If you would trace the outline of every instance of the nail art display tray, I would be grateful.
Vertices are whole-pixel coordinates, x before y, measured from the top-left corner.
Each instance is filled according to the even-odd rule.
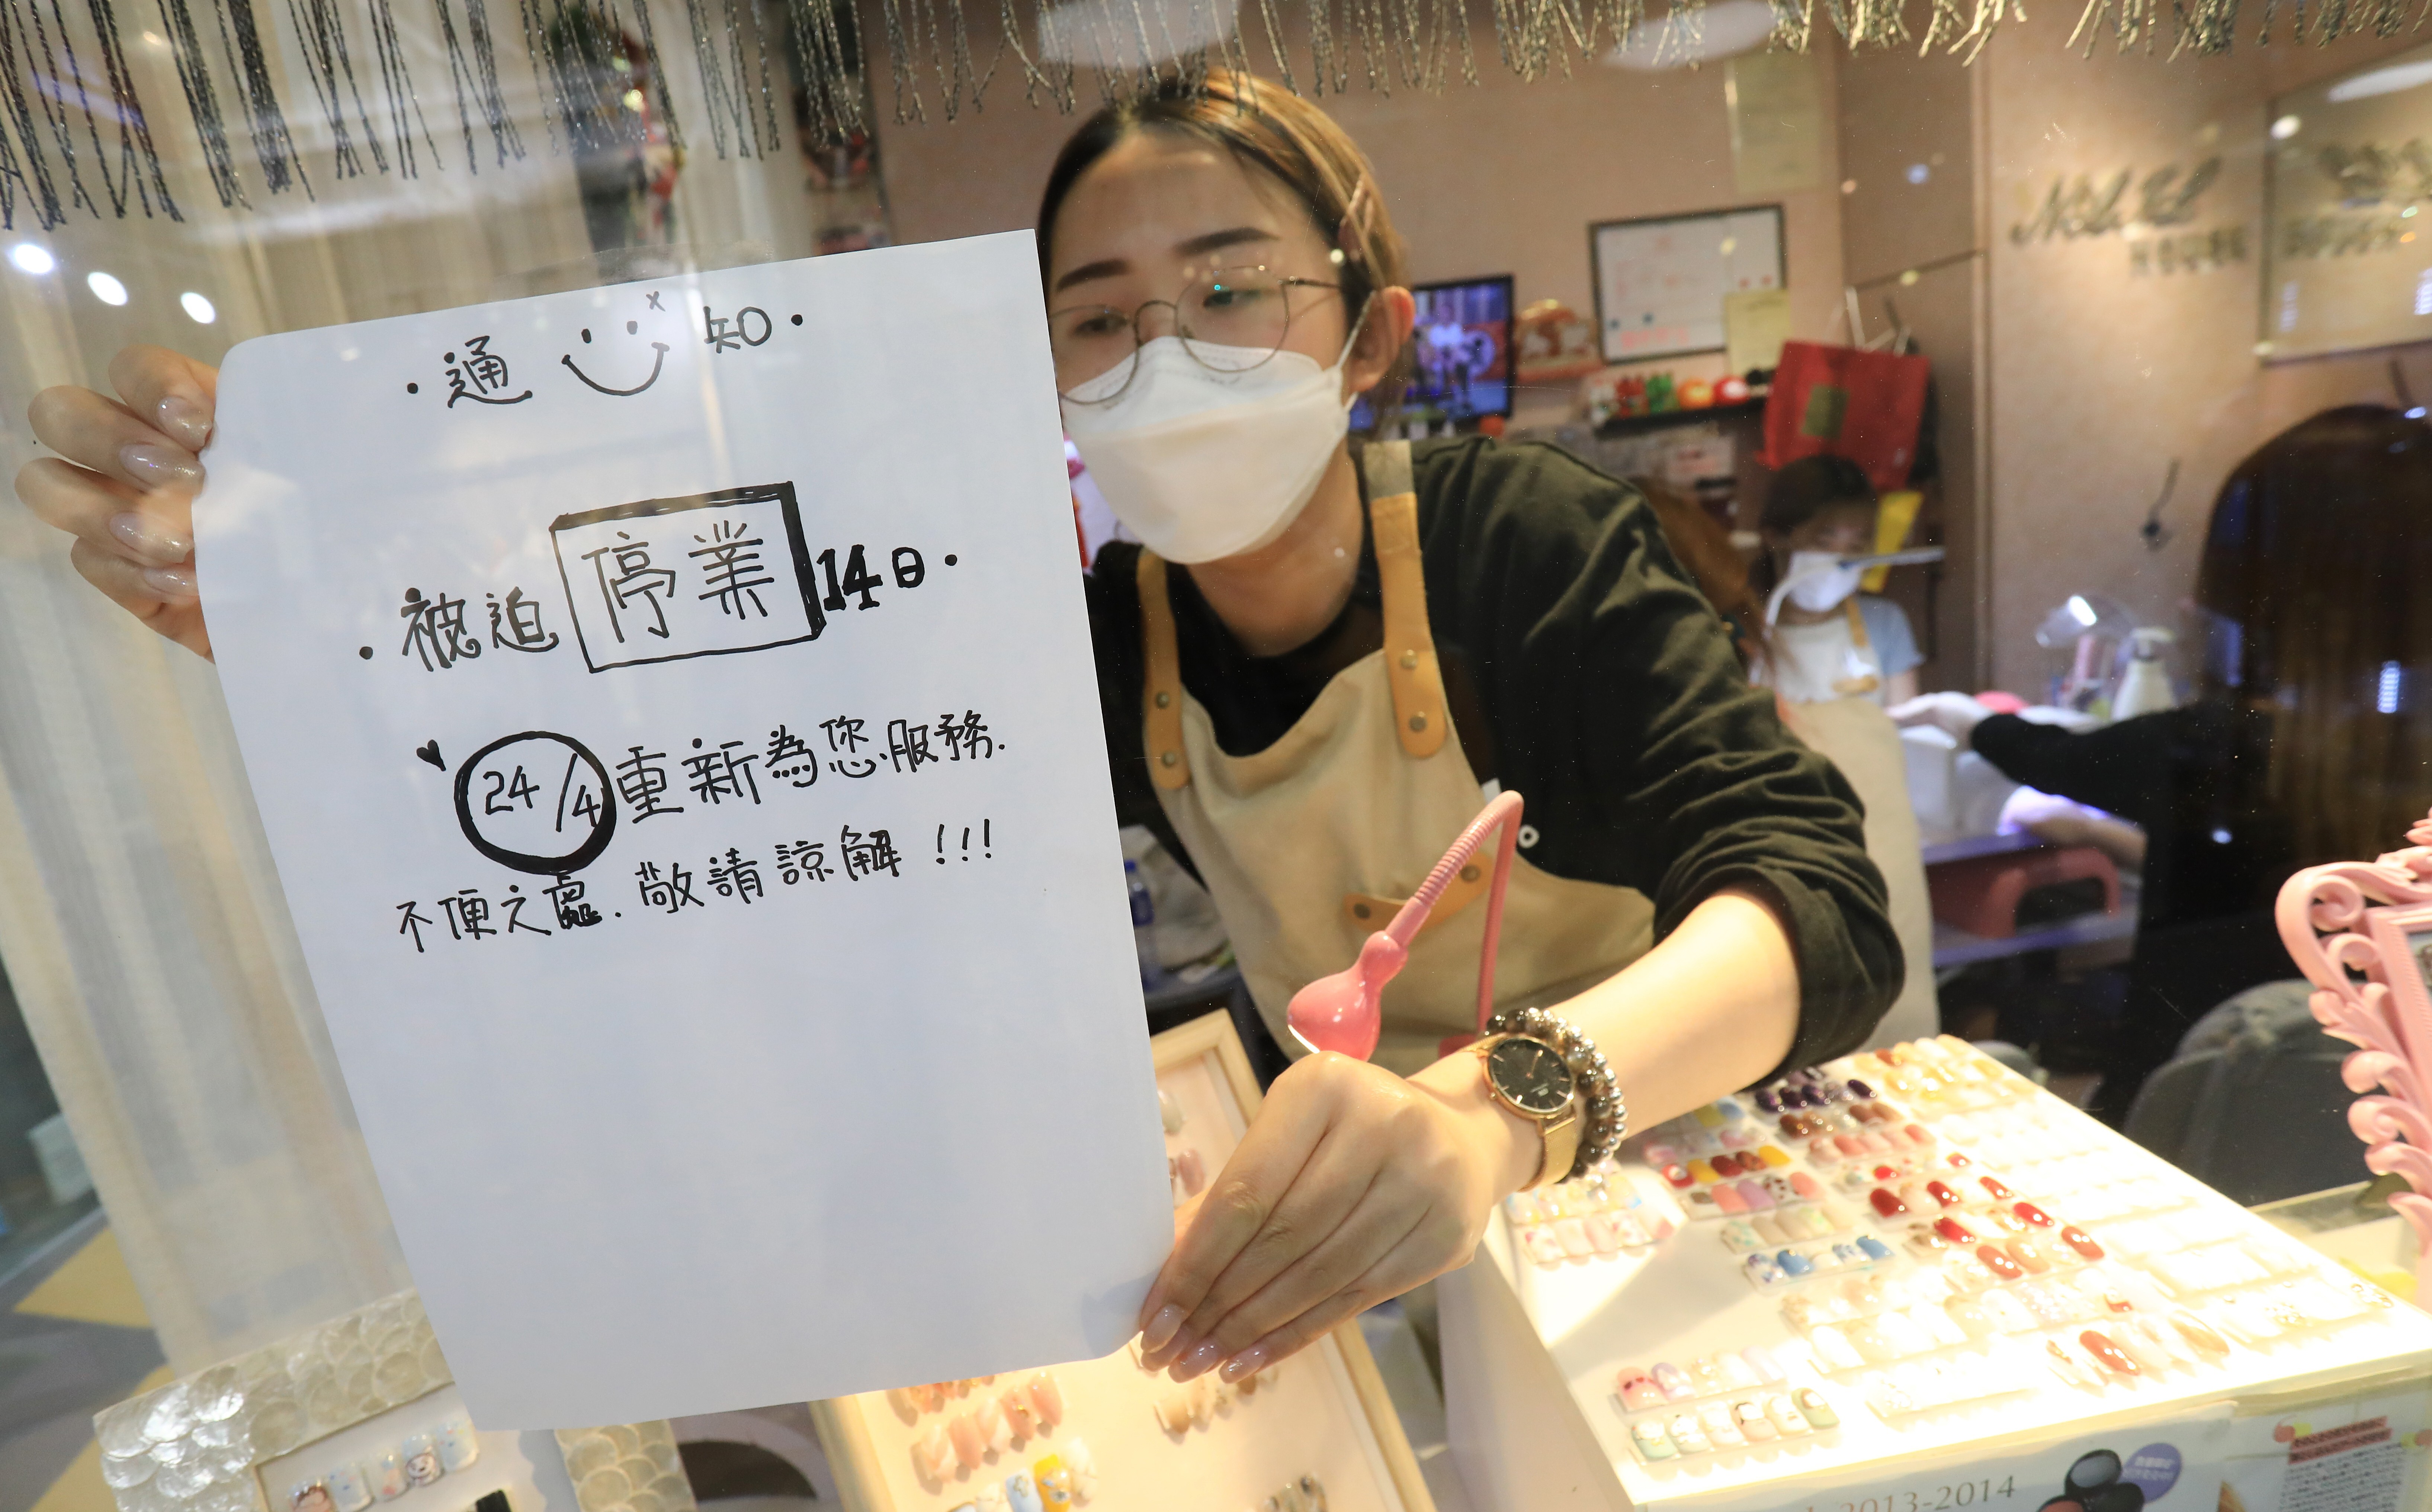
[[[1478,1512],[1560,1512],[1572,1507],[1747,1512],[1840,1505],[1925,1471],[1946,1480],[2085,1435],[2222,1411],[2283,1413],[2396,1391],[2432,1424],[2432,1320],[1960,1041],[1947,1036],[1848,1057],[1642,1133],[1593,1178],[1512,1200],[1491,1222],[1483,1259],[1440,1283],[1450,1448]],[[2432,1496],[2432,1455],[2407,1454],[2410,1497]]]
[[[1140,1369],[1131,1347],[1107,1357],[974,1381],[932,1383],[812,1404],[846,1504],[877,1512],[1024,1512],[1157,1508],[1160,1512],[1435,1512],[1418,1468],[1355,1320],[1315,1346],[1228,1387],[1208,1374],[1183,1386]],[[1217,1012],[1156,1036],[1153,1045],[1176,1205],[1198,1193],[1229,1156],[1259,1102],[1259,1090],[1228,1017]],[[1087,1201],[1042,1177],[1039,1201]]]
[[[666,1420],[554,1431],[480,1429],[466,1411],[416,1291],[407,1290],[108,1407],[93,1418],[102,1477],[121,1512],[698,1512],[670,1426]]]

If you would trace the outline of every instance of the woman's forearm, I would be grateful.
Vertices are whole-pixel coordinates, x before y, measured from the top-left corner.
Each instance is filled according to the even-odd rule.
[[[1778,1065],[1795,1041],[1801,1003],[1797,964],[1788,933],[1771,906],[1753,891],[1728,887],[1701,902],[1665,939],[1623,971],[1549,1011],[1575,1024],[1604,1054],[1624,1099],[1632,1129],[1647,1129],[1752,1083]],[[1533,1128],[1492,1103],[1475,1057],[1462,1052],[1419,1071],[1413,1082],[1472,1117],[1481,1139],[1496,1147],[1508,1191],[1529,1180],[1541,1153],[1541,1140]]]

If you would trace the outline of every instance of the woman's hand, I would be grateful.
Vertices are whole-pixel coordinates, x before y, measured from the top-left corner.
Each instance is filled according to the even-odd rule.
[[[1954,692],[1934,692],[1895,703],[1886,712],[1901,727],[1923,725],[1940,729],[1966,748],[1976,726],[1992,712],[1971,696]]]
[[[38,394],[27,412],[36,438],[60,455],[29,462],[15,479],[18,496],[36,515],[76,538],[70,562],[85,579],[152,629],[206,658],[211,655],[194,569],[191,504],[204,479],[198,454],[210,437],[214,416],[216,370],[162,348],[133,345],[113,359],[110,375],[118,401],[85,388],[54,387]]]
[[[1495,1203],[1534,1175],[1544,1148],[1536,1127],[1493,1102],[1476,1056],[1461,1052],[1408,1079],[1336,1053],[1301,1060],[1277,1079],[1240,1146],[1208,1188],[1142,1306],[1143,1364],[1185,1381],[1220,1366],[1222,1378],[1232,1382],[1299,1351],[1357,1314],[1469,1261]]]

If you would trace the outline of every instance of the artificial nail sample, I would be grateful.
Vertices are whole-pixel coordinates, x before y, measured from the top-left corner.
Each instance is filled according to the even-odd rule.
[[[1925,1183],[1925,1191],[1940,1207],[1949,1208],[1960,1206],[1963,1201],[1957,1191],[1943,1182],[1937,1180]]]
[[[941,1481],[947,1473],[954,1451],[944,1423],[934,1422],[910,1445],[917,1477],[926,1481]]]
[[[1732,1424],[1746,1440],[1752,1443],[1773,1440],[1779,1436],[1779,1430],[1768,1420],[1760,1403],[1751,1400],[1735,1403],[1730,1411]]]
[[[1026,1396],[1019,1387],[1004,1390],[997,1399],[999,1409],[1010,1436],[1017,1440],[1029,1438],[1039,1431],[1035,1412]]]
[[[1178,1134],[1185,1126],[1186,1117],[1178,1101],[1165,1089],[1161,1087],[1157,1091],[1160,1117],[1164,1131],[1168,1134]]]
[[[2228,1353],[2228,1345],[2220,1335],[2192,1314],[2184,1310],[2171,1314],[2170,1321],[2187,1342],[2201,1353],[2221,1356]]]
[[[404,1459],[406,1476],[411,1486],[417,1487],[427,1486],[441,1478],[444,1470],[438,1456],[432,1436],[426,1434],[417,1434],[407,1438],[399,1448]]]
[[[1697,1184],[1712,1184],[1716,1178],[1716,1174],[1709,1159],[1699,1158],[1688,1162],[1687,1173]]]
[[[1745,1447],[1747,1441],[1733,1423],[1731,1415],[1725,1403],[1712,1402],[1698,1410],[1699,1424],[1710,1442],[1718,1448],[1732,1448]]]
[[[967,1471],[978,1468],[986,1451],[984,1437],[972,1415],[969,1413],[957,1413],[946,1424],[949,1443],[958,1467]]]
[[[1668,1425],[1669,1436],[1681,1453],[1692,1454],[1710,1453],[1714,1447],[1700,1429],[1696,1419],[1688,1413],[1675,1415]]]
[[[1685,1167],[1676,1164],[1666,1164],[1661,1169],[1661,1173],[1665,1182],[1676,1189],[1685,1189],[1695,1184],[1695,1177]]]
[[[1890,1258],[1892,1252],[1887,1245],[1871,1235],[1859,1235],[1854,1242],[1859,1251],[1869,1259],[1878,1262]]]
[[[989,1451],[1001,1451],[1010,1446],[1014,1436],[1007,1417],[996,1401],[983,1397],[971,1415],[982,1443]]]
[[[1793,1163],[1789,1155],[1776,1146],[1768,1144],[1760,1148],[1756,1152],[1765,1166],[1777,1168],[1789,1166]]]
[[[1824,1194],[1821,1184],[1811,1175],[1804,1171],[1797,1171],[1792,1174],[1789,1180],[1792,1190],[1799,1197],[1812,1201],[1820,1200]]]
[[[1797,1411],[1787,1396],[1778,1393],[1765,1398],[1765,1414],[1782,1436],[1794,1436],[1803,1435],[1810,1431],[1808,1423]]]
[[[441,1424],[436,1435],[436,1449],[441,1466],[448,1471],[459,1470],[474,1463],[479,1458],[480,1447],[476,1432],[468,1415],[460,1413],[451,1417]]]
[[[2012,1212],[2018,1217],[2037,1227],[2053,1227],[2053,1220],[2038,1207],[2030,1201],[2020,1201],[2013,1205]]]
[[[1763,1346],[1753,1345],[1745,1348],[1739,1352],[1763,1382],[1779,1383],[1785,1379],[1784,1373],[1779,1364]]]
[[[1991,1244],[1978,1246],[1975,1253],[1977,1259],[2002,1281],[2017,1281],[2025,1273],[2023,1268],[2014,1259]]]
[[[2097,1261],[2103,1259],[2105,1252],[2100,1245],[2083,1230],[2073,1225],[2061,1227],[2060,1236],[2070,1248],[2086,1260]]]
[[[1010,1512],[1045,1512],[1045,1504],[1030,1473],[1023,1471],[1018,1471],[1005,1478],[1004,1485],[1005,1499]]]
[[[1947,1241],[1954,1245],[1973,1245],[1976,1241],[1976,1235],[1954,1218],[1945,1216],[1934,1220],[1934,1231]]]
[[[1645,1372],[1634,1368],[1624,1368],[1618,1374],[1617,1390],[1626,1411],[1643,1411],[1663,1405],[1666,1399],[1664,1393]]]
[[[1188,1394],[1177,1387],[1161,1395],[1155,1404],[1154,1413],[1158,1423],[1168,1434],[1179,1436],[1187,1433],[1191,1425],[1191,1416]]]
[[[2043,1274],[2051,1268],[2051,1263],[2032,1242],[2022,1239],[2009,1241],[2004,1247],[2011,1258],[2031,1274]]]
[[[2081,1334],[2079,1341],[2088,1353],[2107,1369],[2121,1375],[2136,1375],[2142,1373],[2141,1367],[2102,1331],[2088,1329]]]
[[[1668,1399],[1675,1401],[1684,1400],[1696,1395],[1696,1388],[1688,1376],[1677,1367],[1666,1362],[1659,1362],[1652,1368],[1651,1374],[1653,1381]]]
[[[1206,1175],[1203,1157],[1195,1148],[1185,1146],[1174,1157],[1175,1173],[1185,1196],[1195,1196],[1206,1186]]]
[[[1037,1417],[1046,1426],[1052,1428],[1061,1421],[1065,1408],[1059,1384],[1052,1371],[1042,1370],[1030,1378],[1024,1386]]]
[[[1813,1387],[1801,1387],[1792,1396],[1799,1412],[1816,1429],[1829,1429],[1838,1425],[1839,1419],[1821,1393]]]
[[[1997,1178],[1988,1174],[1980,1177],[1980,1184],[1996,1201],[2016,1201],[2014,1192]]]
[[[1748,1212],[1748,1204],[1732,1184],[1718,1184],[1710,1188],[1705,1195],[1709,1195],[1717,1209],[1725,1213],[1741,1214]]]
[[[361,1466],[347,1464],[331,1470],[326,1478],[326,1487],[336,1512],[359,1512],[372,1504],[373,1496],[369,1476]]]
[[[1678,1453],[1661,1422],[1647,1419],[1632,1425],[1630,1440],[1642,1458],[1651,1463],[1673,1458]]]
[[[1897,1194],[1887,1188],[1878,1186],[1869,1193],[1869,1201],[1877,1214],[1885,1218],[1895,1218],[1906,1216],[1909,1210]]]
[[[375,1493],[380,1501],[395,1500],[410,1488],[403,1455],[393,1450],[379,1455],[372,1465],[372,1477]]]

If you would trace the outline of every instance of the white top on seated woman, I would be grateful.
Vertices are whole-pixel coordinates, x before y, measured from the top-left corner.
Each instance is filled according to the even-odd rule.
[[[1755,680],[1773,687],[1786,701],[1803,704],[1861,696],[1880,706],[1905,701],[1917,694],[1916,668],[1923,662],[1904,610],[1889,599],[1857,591],[1865,569],[1839,566],[1840,559],[1875,552],[1879,498],[1862,468],[1844,458],[1820,454],[1794,461],[1775,474],[1759,526],[1772,581]]]

